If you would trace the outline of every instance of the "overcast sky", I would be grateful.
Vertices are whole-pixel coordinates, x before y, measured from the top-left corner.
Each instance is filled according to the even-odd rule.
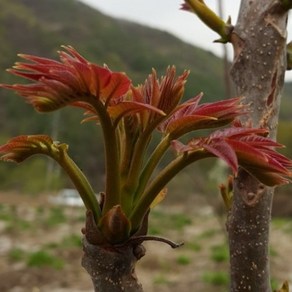
[[[222,45],[217,43],[213,43],[214,40],[218,38],[218,35],[205,26],[194,14],[179,9],[184,0],[80,0],[91,6],[96,8],[105,14],[116,17],[123,18],[158,29],[167,31],[187,42],[213,52],[218,56],[222,56]],[[223,17],[225,20],[229,16],[231,16],[233,25],[236,23],[239,8],[241,0],[222,0],[224,13]],[[215,11],[218,12],[218,0],[205,0],[206,4]],[[292,71],[287,74],[288,79],[292,81]],[[231,45],[227,44],[230,54],[230,58],[232,58],[231,53],[232,55]],[[287,30],[292,32],[292,25],[290,22]]]
[[[184,0],[81,0],[84,2],[98,9],[102,12],[111,16],[124,18],[152,27],[167,31],[190,43],[208,50],[210,50],[219,55],[222,53],[222,46],[219,44],[214,44],[213,41],[219,36],[202,24],[194,14],[179,9]],[[225,8],[224,9],[224,20],[230,15],[235,23],[237,16],[237,12],[239,8],[239,0],[223,0]],[[210,7],[216,11],[218,11],[218,0],[206,0],[206,2]]]

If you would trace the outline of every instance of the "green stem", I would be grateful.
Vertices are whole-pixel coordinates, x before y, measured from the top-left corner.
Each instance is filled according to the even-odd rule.
[[[135,194],[135,199],[139,199],[139,198],[141,194],[145,189],[145,187],[159,162],[169,147],[170,143],[169,135],[166,135],[161,141],[155,149],[144,168],[140,176],[139,185],[137,190]]]
[[[119,163],[119,154],[116,133],[114,128],[110,117],[105,109],[104,105],[99,101],[95,100],[92,104],[95,108],[98,114],[103,133],[104,138],[105,158],[106,184],[105,187],[105,199],[102,211],[102,214],[104,214],[114,206],[120,204],[120,186]]]
[[[125,185],[126,192],[130,192],[132,195],[135,194],[139,183],[140,171],[143,161],[146,149],[150,142],[152,133],[156,128],[165,118],[166,117],[162,117],[160,118],[155,120],[151,122],[140,136],[137,141],[136,147],[134,147],[134,152],[132,157],[127,181]]]
[[[58,156],[53,154],[52,156],[60,165],[65,171],[71,179],[74,185],[78,191],[84,203],[85,207],[93,212],[94,218],[97,224],[101,216],[101,212],[95,193],[87,179],[83,173],[75,163],[69,156],[66,151],[65,147],[61,147],[61,144],[59,148]]]
[[[125,184],[127,179],[131,162],[133,155],[133,154],[137,140],[138,133],[134,134],[128,129],[132,126],[131,125],[123,124],[123,128],[119,128],[119,136],[121,159],[121,167],[120,172],[121,174],[122,184]]]
[[[131,222],[133,227],[132,230],[138,229],[146,213],[149,209],[151,204],[156,197],[166,184],[180,172],[184,168],[197,160],[212,156],[211,154],[206,152],[203,150],[199,150],[189,153],[185,153],[179,156],[165,167],[153,180],[146,190],[145,190],[143,194],[137,203],[130,217]]]
[[[131,162],[128,174],[128,177],[125,185],[125,189],[126,193],[131,193],[131,194],[135,193],[136,188],[137,188],[140,171],[144,156],[145,151],[149,143],[150,138],[151,138],[150,134],[148,134],[148,130],[147,132],[145,132],[138,138],[136,146],[134,148],[134,152],[132,155]]]
[[[221,36],[221,39],[217,41],[219,42],[226,43],[230,41],[230,34],[232,29],[232,25],[228,22],[226,23],[216,14],[209,8],[206,5],[203,1],[199,0],[186,0],[186,1],[193,11],[201,20],[203,22],[210,28]]]

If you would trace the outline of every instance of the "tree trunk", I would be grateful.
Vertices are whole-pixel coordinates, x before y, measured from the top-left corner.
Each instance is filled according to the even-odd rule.
[[[255,127],[261,127],[269,129],[271,138],[276,138],[280,100],[280,93],[283,86],[286,67],[286,32],[287,12],[280,6],[280,1],[270,0],[251,0],[242,2],[239,13],[239,18],[231,37],[234,50],[234,59],[231,71],[231,76],[235,84],[238,96],[243,96],[245,104],[249,105],[250,113],[241,120],[247,126],[251,124]],[[227,222],[227,226],[229,237],[230,254],[231,286],[230,291],[235,292],[245,291],[262,292],[271,292],[269,269],[269,231],[273,193],[273,189],[264,186],[242,169],[235,180],[233,204]]]
[[[100,247],[97,245],[91,245],[84,237],[83,243],[84,253],[82,261],[82,265],[87,271],[91,277],[93,283],[94,291],[103,292],[143,292],[142,285],[139,283],[135,273],[135,267],[137,260],[133,247],[127,246],[117,249],[112,249]]]
[[[138,242],[133,241],[120,246],[114,245],[99,245],[99,233],[92,214],[89,210],[86,216],[86,223],[85,228],[81,231],[84,233],[83,244],[83,250],[84,252],[82,260],[82,265],[91,277],[95,292],[143,292],[142,285],[139,283],[135,273],[135,267],[138,260],[145,255],[145,248]]]

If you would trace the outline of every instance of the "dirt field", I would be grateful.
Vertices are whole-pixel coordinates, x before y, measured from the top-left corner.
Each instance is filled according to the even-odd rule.
[[[92,291],[90,279],[80,265],[82,254],[80,242],[81,235],[80,231],[83,225],[84,213],[82,208],[52,206],[48,203],[46,195],[36,198],[9,193],[0,193],[0,291],[25,292],[49,291],[62,292]],[[176,250],[157,242],[146,242],[147,253],[138,266],[137,274],[144,287],[145,292],[157,292],[178,291],[182,292],[199,291],[209,292],[214,291],[223,292],[228,291],[228,255],[224,230],[224,220],[215,215],[211,206],[206,203],[202,197],[198,196],[192,199],[187,206],[173,205],[162,205],[153,211],[149,233],[162,235],[178,242],[184,241],[185,245]],[[271,257],[272,282],[275,287],[285,280],[292,282],[292,220],[288,219],[275,219],[272,224]]]

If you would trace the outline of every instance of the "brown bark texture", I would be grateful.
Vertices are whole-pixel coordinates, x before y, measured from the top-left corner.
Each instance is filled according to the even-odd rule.
[[[262,127],[270,130],[270,137],[275,139],[277,127],[280,102],[280,94],[283,86],[286,67],[286,36],[287,12],[282,7],[280,1],[270,0],[242,0],[238,20],[232,33],[231,40],[234,50],[234,58],[231,70],[231,76],[234,82],[238,96],[243,96],[243,102],[249,106],[250,113],[241,120],[247,126]],[[230,292],[248,291],[257,292],[270,292],[269,249],[269,231],[273,193],[273,189],[264,186],[241,168],[234,184],[234,194],[233,203],[226,224],[229,236],[231,281]]]
[[[93,217],[92,212],[88,211],[86,215],[86,224],[82,231],[84,235],[83,242],[83,250],[82,265],[91,277],[95,292],[143,292],[142,286],[137,279],[135,271],[135,267],[138,260],[145,255],[145,248],[141,245],[141,241],[130,241],[122,245],[100,244],[99,232]]]
[[[90,244],[84,236],[83,245],[84,254],[82,260],[82,265],[89,274],[92,280],[95,292],[142,292],[142,285],[139,283],[135,273],[135,267],[137,260],[133,246],[126,246],[118,248],[107,248],[96,245]],[[141,247],[136,247],[134,248],[138,249]]]

